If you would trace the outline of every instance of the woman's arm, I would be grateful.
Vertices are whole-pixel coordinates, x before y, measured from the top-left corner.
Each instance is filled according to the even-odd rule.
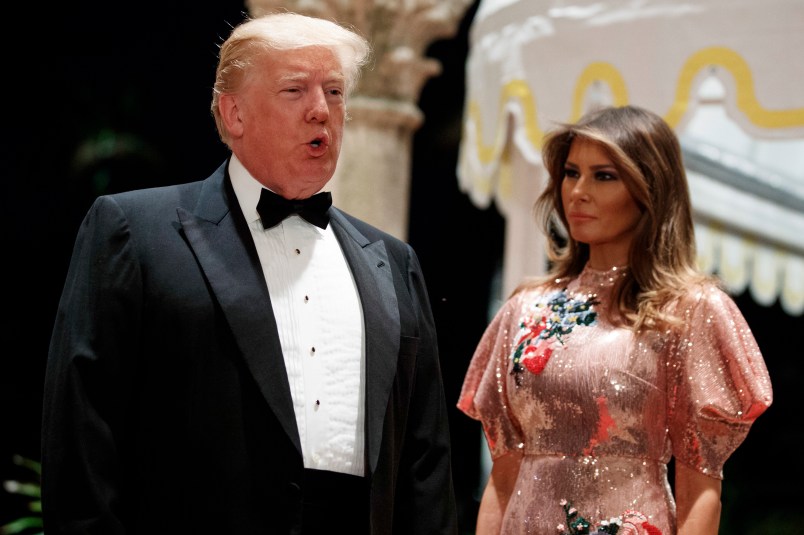
[[[678,535],[717,535],[721,511],[721,496],[722,484],[720,480],[703,474],[688,467],[681,463],[675,462],[675,495],[677,507]]]
[[[480,503],[475,535],[498,535],[501,529],[503,517],[506,509],[518,475],[522,457],[516,454],[507,454],[493,461],[491,473]]]

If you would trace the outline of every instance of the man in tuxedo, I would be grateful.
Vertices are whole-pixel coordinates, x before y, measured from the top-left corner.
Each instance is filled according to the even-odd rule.
[[[48,534],[313,534],[343,530],[351,534],[426,534],[457,533],[448,426],[433,318],[419,262],[411,246],[331,206],[331,195],[323,190],[336,169],[346,114],[346,99],[371,51],[364,38],[332,22],[285,12],[252,19],[236,27],[221,47],[211,108],[219,131],[232,155],[205,181],[98,197],[86,215],[77,237],[52,336],[45,382],[42,481],[45,528]]]

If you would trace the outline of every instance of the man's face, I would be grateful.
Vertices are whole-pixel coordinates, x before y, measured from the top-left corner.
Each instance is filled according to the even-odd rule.
[[[276,192],[288,198],[307,198],[321,189],[334,174],[341,146],[345,117],[345,82],[338,58],[328,49],[320,47],[307,47],[299,49],[270,52],[252,67],[243,89],[235,96],[239,122],[232,136],[232,150],[257,180]]]

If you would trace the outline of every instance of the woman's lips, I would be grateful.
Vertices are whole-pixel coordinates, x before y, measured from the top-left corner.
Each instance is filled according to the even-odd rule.
[[[595,219],[595,217],[591,215],[579,212],[572,212],[567,215],[568,220],[579,221],[579,222],[588,221]]]

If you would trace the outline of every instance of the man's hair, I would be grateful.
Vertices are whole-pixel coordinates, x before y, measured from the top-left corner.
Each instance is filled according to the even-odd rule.
[[[363,66],[369,61],[371,49],[367,40],[354,31],[329,20],[287,12],[280,12],[246,20],[234,28],[230,35],[221,45],[213,90],[211,108],[221,140],[228,144],[228,136],[218,109],[219,99],[222,94],[236,93],[241,89],[250,69],[258,59],[273,50],[289,50],[314,46],[329,48],[339,60],[345,79],[345,89],[347,96],[356,86]]]

